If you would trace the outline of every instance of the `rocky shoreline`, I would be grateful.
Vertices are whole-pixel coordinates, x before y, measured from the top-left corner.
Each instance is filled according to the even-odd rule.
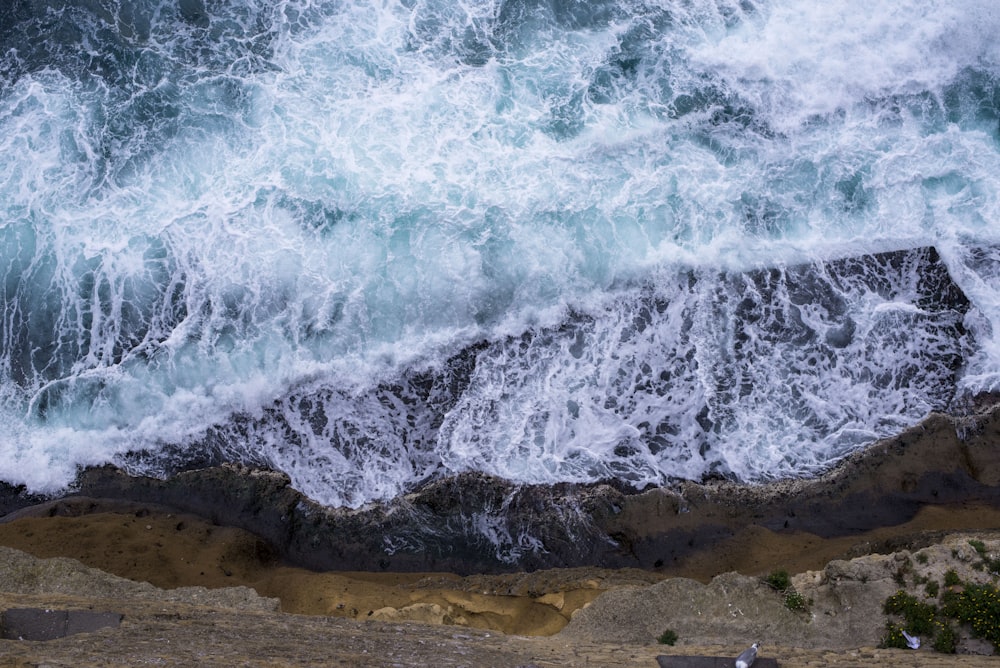
[[[0,613],[19,612],[86,614],[113,617],[116,623],[42,641],[10,637],[0,622],[0,666],[211,665],[281,666],[294,665],[321,666],[655,666],[657,655],[732,656],[751,639],[764,643],[762,655],[776,660],[781,667],[829,668],[860,665],[985,667],[995,663],[995,646],[962,633],[955,654],[941,654],[929,648],[929,637],[918,650],[879,648],[884,632],[883,600],[902,589],[931,600],[919,586],[952,570],[964,581],[996,582],[997,575],[976,567],[983,555],[1000,556],[1000,532],[953,535],[919,550],[833,561],[821,570],[797,574],[791,581],[809,602],[804,609],[793,609],[764,579],[726,572],[705,584],[686,578],[667,578],[655,583],[608,584],[600,595],[574,609],[568,624],[557,633],[540,637],[469,627],[468,620],[421,618],[428,606],[419,604],[380,608],[376,614],[353,620],[324,615],[302,615],[279,611],[279,599],[263,596],[245,586],[221,588],[187,587],[165,590],[105,573],[66,558],[40,559],[10,548],[0,548]],[[569,601],[558,589],[573,579],[564,576],[535,577],[534,586],[553,586],[546,594],[538,590],[524,594],[538,605],[559,608]],[[471,592],[483,580],[457,579],[451,582],[452,608],[481,604]],[[656,637],[668,628],[677,634],[676,645],[657,644]],[[439,580],[425,578],[409,585],[412,590],[442,586]],[[594,570],[587,575],[596,580],[615,575]],[[512,599],[518,595],[495,593],[497,599]]]
[[[997,577],[988,569],[976,569],[975,543],[1000,562],[1000,408],[992,403],[965,416],[932,415],[919,425],[854,455],[820,478],[751,487],[716,480],[636,493],[607,485],[518,488],[484,476],[468,475],[433,484],[401,500],[354,510],[321,508],[298,493],[281,474],[226,465],[179,474],[167,480],[131,477],[110,467],[84,470],[73,494],[45,501],[7,489],[0,525],[0,543],[34,555],[3,552],[0,605],[102,609],[124,615],[121,627],[40,643],[0,640],[0,665],[93,665],[154,659],[168,665],[194,665],[194,655],[211,657],[209,664],[275,665],[651,665],[657,653],[725,654],[752,640],[762,640],[782,666],[914,665],[911,650],[876,649],[885,632],[884,600],[901,587],[930,601],[923,588],[952,569],[968,582]],[[919,665],[983,665],[994,648],[965,635],[957,655],[940,655],[923,648]],[[809,603],[807,612],[790,610],[761,576],[776,568],[788,569],[795,591]],[[301,646],[274,637],[271,653],[221,645],[220,638],[273,633],[285,629]],[[676,648],[655,644],[665,627],[679,635]],[[91,571],[78,563],[37,558],[70,557],[100,571]],[[168,648],[141,639],[146,633],[172,645]],[[139,595],[120,582],[145,582]]]
[[[285,474],[230,465],[184,472],[165,480],[131,476],[109,466],[83,470],[71,495],[47,503],[8,489],[0,509],[8,521],[25,513],[71,515],[101,504],[128,502],[154,504],[203,517],[217,524],[242,528],[261,538],[276,555],[290,564],[316,570],[494,573],[570,567],[636,568],[672,574],[703,553],[765,533],[777,539],[806,533],[825,539],[853,536],[882,527],[901,526],[926,507],[958,507],[965,503],[1000,509],[1000,409],[994,404],[964,416],[933,414],[913,428],[846,458],[834,469],[817,478],[748,486],[717,480],[702,484],[689,482],[639,493],[611,485],[518,486],[479,474],[466,474],[433,483],[405,497],[355,510],[325,508],[296,491]],[[32,503],[34,510],[16,510]]]

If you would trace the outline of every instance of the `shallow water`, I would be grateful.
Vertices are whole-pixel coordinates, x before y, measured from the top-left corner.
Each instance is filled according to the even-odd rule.
[[[524,482],[588,481],[614,476],[637,486],[711,474],[751,481],[816,473],[845,454],[968,395],[1000,387],[1000,229],[997,225],[1000,124],[1000,11],[990,2],[829,2],[818,8],[789,1],[504,2],[264,0],[32,0],[0,9],[0,259],[4,309],[0,329],[0,479],[50,493],[69,484],[79,466],[111,461],[143,474],[231,459],[288,471],[297,487],[323,503],[352,506],[396,496],[433,477],[473,469]]]

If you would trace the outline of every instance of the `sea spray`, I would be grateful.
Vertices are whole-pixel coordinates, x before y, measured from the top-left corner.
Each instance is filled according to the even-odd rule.
[[[959,2],[942,11],[920,0],[882,8],[845,0],[807,9],[790,2],[362,2],[51,1],[0,9],[0,257],[4,294],[0,339],[0,411],[8,428],[0,439],[0,479],[50,493],[67,485],[78,466],[112,461],[139,473],[163,473],[199,463],[232,459],[286,470],[296,486],[323,503],[354,505],[398,495],[432,478],[472,469],[523,482],[588,481],[611,477],[636,486],[711,475],[756,480],[813,474],[849,452],[948,406],[956,392],[993,390],[998,382],[997,188],[1000,93],[995,10],[986,2]]]

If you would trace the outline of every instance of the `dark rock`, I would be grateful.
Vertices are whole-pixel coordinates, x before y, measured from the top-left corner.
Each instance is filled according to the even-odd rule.
[[[12,608],[3,612],[0,624],[0,637],[7,639],[15,639],[35,641],[43,641],[52,640],[75,634],[92,632],[105,628],[118,628],[123,615],[117,613],[74,610],[54,610],[35,608]]]
[[[547,359],[561,349],[579,357],[607,325],[629,314],[630,324],[621,330],[619,344],[632,351],[616,361],[621,380],[611,382],[602,408],[627,416],[643,403],[673,402],[684,393],[693,395],[681,411],[653,412],[636,426],[636,433],[615,446],[615,455],[626,460],[603,463],[637,485],[656,476],[646,457],[686,460],[696,452],[703,460],[703,484],[715,484],[737,479],[720,447],[723,440],[739,437],[738,423],[746,405],[779,406],[803,441],[833,439],[837,427],[809,397],[814,394],[836,402],[816,381],[818,367],[880,403],[882,393],[907,386],[912,397],[892,411],[911,418],[931,410],[947,410],[954,405],[959,373],[976,347],[975,332],[964,327],[970,304],[933,247],[919,247],[787,266],[718,272],[689,271],[670,287],[654,282],[636,286],[619,306],[587,313],[572,310],[557,323],[471,344],[437,364],[407,366],[361,393],[347,392],[332,380],[320,379],[253,411],[232,413],[192,442],[141,444],[115,461],[130,471],[157,471],[166,478],[235,461],[249,467],[269,466],[263,443],[276,438],[285,452],[310,452],[313,439],[320,437],[323,449],[340,454],[356,472],[385,448],[405,450],[405,459],[432,467],[443,460],[439,448],[457,411],[479,392],[477,378],[497,372],[511,359],[514,384],[522,359]],[[351,481],[353,472],[335,492],[338,504],[352,506],[368,498],[363,484]],[[850,407],[842,418],[868,422],[866,406]],[[376,418],[379,433],[396,434],[386,441],[360,425]],[[875,303],[895,304],[892,314],[869,312]],[[717,322],[726,322],[725,334],[702,330]],[[774,378],[786,378],[787,391],[770,388]],[[483,415],[498,421],[501,414],[482,404]],[[884,355],[890,347],[907,354]],[[413,482],[398,493],[414,492]]]
[[[677,656],[660,655],[656,657],[660,668],[732,668],[734,664],[734,658],[730,657]],[[753,668],[777,668],[779,664],[775,659],[759,658],[753,664]]]
[[[923,505],[973,502],[1000,505],[1000,422],[994,397],[967,398],[959,415],[933,414],[917,426],[851,456],[821,478],[760,485],[738,485],[725,470],[712,470],[703,481],[638,492],[617,481],[606,484],[519,485],[474,472],[432,481],[400,498],[355,509],[322,507],[293,488],[287,475],[242,464],[223,464],[226,439],[245,440],[258,419],[269,421],[294,444],[295,430],[281,422],[281,411],[263,410],[263,417],[243,416],[212,429],[200,447],[187,448],[196,459],[180,457],[170,449],[131,453],[122,460],[141,467],[145,456],[178,460],[166,480],[132,476],[110,465],[81,471],[73,496],[54,501],[26,494],[24,489],[0,484],[0,511],[9,521],[26,513],[72,514],[108,510],[141,514],[149,503],[249,530],[268,542],[277,555],[294,564],[316,569],[489,572],[580,566],[668,568],[755,525],[776,532],[807,532],[823,537],[845,536],[910,520]],[[814,264],[727,274],[716,287],[719,303],[732,303],[736,362],[752,363],[754,353],[748,342],[756,339],[840,350],[855,336],[855,324],[842,294],[849,289],[896,299],[895,284],[903,277],[918,277],[916,307],[935,316],[926,323],[947,345],[895,379],[904,383],[918,377],[931,386],[932,405],[942,408],[953,404],[956,376],[972,339],[963,324],[969,304],[934,248],[926,247],[828,261],[820,272]],[[468,386],[480,355],[495,343],[481,342],[457,354],[437,371],[413,372],[378,389],[420,414],[421,423],[437,424]],[[533,337],[574,345],[587,317],[577,314],[552,331],[529,333],[498,345],[528,345]],[[820,304],[834,317],[826,344],[802,319],[797,309],[775,309],[787,299],[793,305]],[[327,424],[322,395],[300,401],[304,423]],[[720,407],[741,401],[739,386],[727,375],[716,380],[730,390]],[[706,434],[718,432],[707,411],[699,419]],[[659,308],[651,291],[648,314]],[[640,328],[652,325],[651,315],[635,325]]]
[[[130,476],[110,466],[82,471],[77,484],[78,495],[48,505],[49,513],[84,512],[94,498],[131,501],[128,512],[139,512],[138,504],[156,504],[255,532],[288,562],[313,569],[480,572],[494,572],[588,565],[651,568],[671,565],[757,524],[776,532],[806,531],[823,537],[845,536],[910,520],[923,505],[968,502],[1000,504],[1000,410],[960,417],[936,414],[896,438],[888,439],[845,459],[837,468],[818,478],[752,486],[720,481],[704,485],[691,483],[634,494],[610,485],[520,486],[482,474],[468,473],[430,483],[411,495],[354,510],[325,508],[296,491],[285,474],[233,465],[183,472],[165,480]]]
[[[4,482],[0,481],[0,518],[16,510],[42,503],[49,498],[42,495],[28,493],[23,485],[17,486]]]

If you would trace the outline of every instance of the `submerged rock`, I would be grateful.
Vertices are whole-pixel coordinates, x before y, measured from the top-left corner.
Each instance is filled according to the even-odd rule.
[[[464,474],[436,482],[402,498],[353,510],[322,507],[293,488],[286,474],[229,465],[180,473],[166,480],[131,476],[111,467],[91,468],[79,475],[77,495],[43,506],[47,514],[82,512],[79,497],[154,503],[250,531],[267,541],[276,554],[295,565],[324,570],[499,572],[573,566],[632,567],[667,570],[702,552],[756,530],[779,535],[806,532],[825,538],[855,535],[875,528],[905,523],[926,505],[973,502],[1000,508],[1000,451],[994,445],[1000,435],[1000,410],[993,408],[967,416],[933,415],[897,437],[883,441],[845,459],[837,468],[818,478],[751,486],[726,482],[690,483],[638,493],[608,484],[585,485],[521,486],[480,474]],[[870,546],[867,551],[892,551],[898,545]]]

